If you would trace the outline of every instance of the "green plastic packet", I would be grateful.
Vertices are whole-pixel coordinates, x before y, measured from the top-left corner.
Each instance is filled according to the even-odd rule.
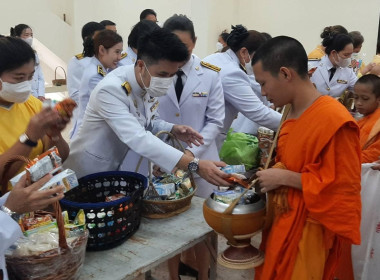
[[[231,165],[244,164],[247,171],[248,170],[259,166],[260,161],[259,156],[258,138],[252,135],[244,133],[233,133],[231,128],[227,134],[226,139],[219,153],[221,160]]]

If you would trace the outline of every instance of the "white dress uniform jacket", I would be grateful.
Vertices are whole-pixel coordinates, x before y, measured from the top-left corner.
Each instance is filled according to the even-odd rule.
[[[41,67],[39,58],[37,54],[35,54],[36,62],[35,67],[35,71],[33,75],[32,82],[32,95],[36,97],[36,98],[45,96],[45,83],[43,73]]]
[[[69,96],[72,99],[79,105],[79,90],[81,81],[84,71],[91,60],[91,57],[86,57],[82,54],[78,54],[71,58],[68,64],[67,73],[67,88]],[[73,112],[72,122],[73,124],[72,128],[70,132],[70,138],[72,137],[76,127],[75,125],[75,121],[78,117],[79,111],[77,107]]]
[[[198,56],[192,55],[190,59],[181,69],[184,73],[181,77],[184,85],[179,103],[175,91],[175,83],[179,77],[175,76],[174,83],[170,88],[167,95],[160,97],[159,113],[161,118],[166,121],[176,124],[188,125],[198,131],[203,136],[204,144],[200,146],[187,147],[197,158],[219,161],[220,160],[215,140],[221,132],[223,128],[223,121],[225,116],[223,92],[220,78],[217,71],[209,69],[207,65],[202,63]],[[198,187],[197,191],[197,195],[204,197],[208,197],[212,192],[212,190],[218,188],[201,178],[196,178],[195,180]]]
[[[8,280],[8,275],[6,270],[5,257],[5,251],[23,235],[20,227],[17,222],[16,222],[7,214],[0,210],[0,268],[3,272],[3,279]],[[9,193],[0,198],[0,206],[2,206],[6,201],[8,197]],[[0,274],[1,277],[1,271]]]
[[[128,46],[128,47],[125,52],[125,53],[122,54],[122,58],[119,62],[120,67],[121,66],[134,64],[132,65],[134,65],[137,59],[137,55],[133,50],[132,48]]]
[[[233,120],[231,127],[232,128],[234,132],[239,132],[257,135],[257,131],[260,126],[258,123],[252,121],[239,112],[237,118]],[[268,101],[266,97],[261,95],[261,87],[259,83],[255,80],[255,76],[253,75],[248,75],[249,79],[251,83],[251,87],[253,91],[256,95],[263,103],[265,106],[270,107],[272,104]]]
[[[225,116],[223,133],[218,138],[217,143],[219,151],[225,139],[226,134],[231,125],[233,120],[237,117],[239,111],[240,112],[249,119],[261,125],[271,129],[276,130],[280,122],[281,114],[267,107],[263,103],[252,90],[251,83],[246,73],[241,69],[239,60],[235,53],[230,49],[223,53],[213,54],[205,58],[204,61],[211,63],[221,68],[220,74],[224,92],[225,104]]]
[[[135,172],[136,171],[141,174],[145,176],[149,175],[148,174],[149,168],[149,162],[148,160],[144,158],[141,162],[139,167],[137,171],[136,169],[141,157],[139,154],[132,150],[130,150],[127,155],[122,164],[120,169],[122,170]],[[137,55],[133,50],[132,48],[128,46],[126,50],[122,55],[122,59],[120,60],[118,64],[119,66],[130,65],[134,65],[137,59]]]
[[[171,171],[182,157],[183,153],[163,142],[153,135],[162,130],[171,131],[173,125],[157,118],[158,100],[147,95],[145,91],[139,86],[136,79],[133,65],[118,67],[106,76],[95,88],[90,97],[83,120],[82,126],[76,138],[71,142],[69,158],[64,163],[64,167],[73,169],[79,178],[92,173],[118,170],[129,149],[132,149],[141,155],[152,160],[156,164],[162,167],[167,171]]]
[[[347,67],[345,68],[337,67],[334,75],[329,82],[330,73],[330,69],[334,67],[326,54],[320,61],[309,61],[308,66],[309,70],[317,66],[317,68],[310,79],[315,85],[318,91],[324,95],[328,95],[336,98],[343,94],[345,90],[352,90],[357,80],[356,74],[352,71],[352,68]]]
[[[85,69],[82,78],[80,85],[78,94],[78,98],[79,102],[76,115],[72,118],[73,125],[72,132],[69,139],[74,139],[81,125],[84,115],[91,93],[98,83],[104,78],[107,73],[106,69],[95,56],[90,58],[90,62]]]

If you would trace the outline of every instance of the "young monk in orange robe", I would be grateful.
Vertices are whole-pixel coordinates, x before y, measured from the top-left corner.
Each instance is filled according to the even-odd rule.
[[[380,79],[377,75],[369,74],[361,77],[356,83],[354,89],[354,98],[355,106],[358,112],[365,116],[357,122],[360,129],[360,144],[362,151],[362,155],[361,159],[362,163],[370,163],[375,161],[379,158],[380,152]],[[354,275],[352,265],[351,244],[345,241],[342,245],[342,254],[335,277],[341,280],[354,280]]]
[[[291,104],[292,108],[280,131],[276,162],[287,169],[273,168],[257,172],[261,192],[273,192],[277,202],[274,219],[271,229],[263,231],[261,248],[265,253],[265,263],[256,269],[255,280],[278,280],[332,279],[339,259],[342,240],[355,244],[360,244],[360,217],[361,209],[360,186],[360,174],[361,170],[360,159],[359,130],[357,124],[346,109],[335,100],[327,96],[321,96],[309,80],[307,70],[307,57],[304,49],[298,41],[288,37],[280,36],[266,42],[255,54],[253,60],[255,77],[262,87],[262,94],[277,107]]]
[[[365,116],[357,122],[360,129],[360,143],[362,150],[362,163],[370,163],[379,159],[380,151],[380,77],[372,74],[368,74],[360,78],[355,85],[354,90],[354,102],[358,112]]]

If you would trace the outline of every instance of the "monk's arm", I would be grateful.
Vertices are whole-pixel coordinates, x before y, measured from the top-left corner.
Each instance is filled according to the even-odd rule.
[[[259,171],[256,173],[260,187],[262,192],[266,192],[277,188],[284,185],[298,189],[302,190],[301,174],[293,171],[277,168],[270,168],[270,169]]]
[[[380,132],[376,137],[375,141],[364,150],[362,150],[361,157],[361,162],[364,163],[371,163],[379,159],[380,151]]]

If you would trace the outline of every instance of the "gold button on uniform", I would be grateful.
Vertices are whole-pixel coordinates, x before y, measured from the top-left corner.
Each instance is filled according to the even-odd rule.
[[[181,115],[178,113],[176,113],[175,116],[178,117]]]

